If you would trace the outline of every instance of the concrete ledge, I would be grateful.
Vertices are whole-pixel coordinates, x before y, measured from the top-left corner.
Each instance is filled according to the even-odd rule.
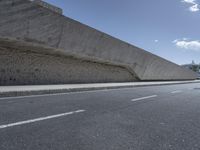
[[[127,88],[135,87],[150,86],[161,86],[168,85],[181,84],[196,83],[200,83],[200,80],[193,80],[191,81],[184,81],[158,82],[138,82],[118,83],[105,83],[85,84],[75,84],[55,85],[36,85],[16,86],[0,86],[0,97],[4,97],[21,96],[39,95],[48,94],[59,93],[78,92],[86,91],[99,90],[108,89]]]

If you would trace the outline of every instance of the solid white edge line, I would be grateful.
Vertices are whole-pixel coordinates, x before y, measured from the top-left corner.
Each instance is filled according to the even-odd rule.
[[[130,101],[135,101],[147,99],[153,98],[159,96],[157,95],[152,95],[150,96],[142,97],[133,99]]]
[[[17,122],[3,125],[0,125],[0,129],[8,128],[9,127],[17,126],[27,124],[34,123],[32,122],[37,122],[50,119],[57,118],[73,114],[78,113],[84,112],[86,110],[78,110],[76,111],[68,112],[54,115],[43,117],[32,119],[24,121]]]
[[[177,91],[172,91],[171,94],[179,93],[183,92],[180,90],[175,90]]]

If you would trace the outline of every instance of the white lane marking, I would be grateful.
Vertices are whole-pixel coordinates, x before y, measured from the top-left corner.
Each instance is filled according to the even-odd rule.
[[[130,100],[132,101],[136,101],[141,100],[153,98],[158,96],[156,95],[152,95],[150,96],[143,97],[134,99]]]
[[[179,93],[183,92],[180,90],[175,90],[177,91],[172,91],[171,94]]]
[[[17,122],[3,125],[0,125],[0,129],[8,128],[9,127],[17,126],[26,124],[30,124],[30,123],[42,121],[50,119],[57,118],[73,114],[84,112],[86,110],[78,110],[76,111],[75,111],[64,113],[54,115],[43,117],[32,119],[24,121]]]

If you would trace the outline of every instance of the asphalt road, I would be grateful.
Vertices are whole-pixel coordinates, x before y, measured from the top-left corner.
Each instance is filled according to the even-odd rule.
[[[62,94],[39,96],[33,96],[13,98],[0,98],[0,150],[200,150],[200,82],[193,84],[183,84],[177,85],[155,86],[130,88],[110,90],[104,90],[85,92]]]

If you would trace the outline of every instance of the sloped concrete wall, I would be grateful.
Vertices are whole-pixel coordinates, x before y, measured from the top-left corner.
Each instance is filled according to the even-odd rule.
[[[38,43],[61,49],[67,54],[69,52],[74,54],[88,59],[97,60],[110,64],[121,65],[125,67],[134,74],[141,80],[181,80],[192,79],[196,78],[196,74],[193,72],[143,50],[127,43],[117,39],[71,19],[56,13],[45,8],[37,5],[27,0],[0,0],[0,36],[3,37],[14,37],[14,38],[35,43]]]

